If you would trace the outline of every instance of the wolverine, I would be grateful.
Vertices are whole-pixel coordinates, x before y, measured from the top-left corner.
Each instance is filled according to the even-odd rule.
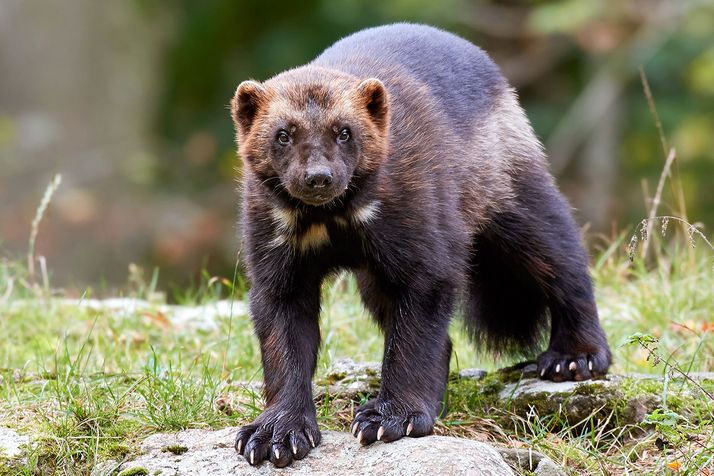
[[[319,319],[321,282],[340,269],[354,272],[363,303],[384,334],[382,380],[378,396],[357,408],[351,430],[362,445],[428,435],[443,411],[451,351],[449,322],[458,310],[464,317],[465,327],[477,347],[503,355],[536,355],[547,341],[547,349],[536,357],[539,377],[553,381],[584,380],[605,375],[612,360],[607,341],[599,322],[586,255],[568,204],[555,185],[544,151],[509,84],[485,52],[460,37],[426,25],[396,24],[362,30],[335,43],[310,63],[281,73],[262,83],[250,80],[240,83],[230,105],[243,166],[241,230],[246,269],[250,282],[249,307],[261,350],[266,408],[258,418],[238,431],[234,447],[254,466],[268,459],[279,468],[305,457],[321,441],[311,385],[320,343]]]

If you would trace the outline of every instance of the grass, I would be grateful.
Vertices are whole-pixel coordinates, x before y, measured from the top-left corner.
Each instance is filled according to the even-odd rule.
[[[217,326],[200,329],[172,325],[161,312],[159,301],[154,311],[102,312],[76,301],[50,299],[22,287],[27,273],[19,263],[4,261],[0,267],[0,331],[4,337],[0,355],[0,423],[32,436],[34,443],[26,462],[8,464],[10,469],[28,474],[84,474],[100,460],[112,459],[120,461],[132,452],[142,437],[156,431],[173,431],[189,428],[216,428],[244,423],[255,417],[262,408],[262,400],[249,383],[261,381],[258,346],[243,306],[234,305],[235,315],[217,318]],[[688,373],[714,369],[714,314],[712,257],[699,247],[693,256],[684,245],[662,251],[655,268],[642,261],[629,262],[620,239],[598,256],[593,265],[599,310],[614,353],[613,373],[670,373],[674,364]],[[441,421],[436,431],[539,449],[578,473],[635,471],[674,471],[693,474],[707,463],[705,450],[712,450],[711,403],[704,405],[694,418],[651,416],[654,420],[641,426],[642,437],[629,438],[635,432],[593,421],[579,425],[567,424],[561,415],[512,414],[488,407],[493,388],[451,385],[452,412]],[[359,361],[380,361],[383,340],[361,307],[353,278],[343,274],[325,285],[323,292],[323,345],[317,371],[322,375],[335,359],[346,357]],[[455,343],[452,370],[470,367],[492,368],[510,363],[477,354],[455,322],[451,333]],[[235,292],[232,280],[207,276],[197,289],[183,294],[184,304],[208,305]],[[318,410],[323,428],[347,429],[354,402],[322,399]],[[128,295],[156,300],[155,285],[145,283],[138,270]],[[653,346],[625,345],[631,335],[638,333],[657,339]],[[671,456],[676,449],[690,458]],[[681,459],[678,468],[666,466]],[[669,444],[658,449],[659,440]]]
[[[157,289],[158,270],[149,274],[131,264],[127,297],[145,300],[147,306],[109,310],[92,305],[90,289],[76,300],[54,299],[45,260],[35,256],[34,243],[42,217],[61,180],[57,176],[48,188],[33,222],[27,262],[0,260],[0,331],[4,344],[0,350],[0,424],[32,436],[26,459],[9,461],[0,454],[0,474],[87,474],[100,462],[113,461],[115,466],[135,452],[141,439],[150,433],[195,428],[217,428],[250,422],[264,406],[256,385],[261,379],[259,350],[244,304],[247,286],[243,280],[203,274],[201,282],[187,290],[171,290],[173,301],[192,308],[194,319],[210,312],[221,299],[230,298],[230,310],[203,325],[173,323],[165,314],[165,294]],[[699,229],[676,217],[656,217],[654,205],[649,218],[637,226],[627,248],[622,234],[597,255],[592,267],[599,311],[615,357],[612,373],[652,373],[664,376],[664,381],[625,380],[614,403],[578,421],[570,420],[562,409],[529,401],[526,406],[504,408],[497,399],[507,374],[493,373],[482,382],[454,379],[449,388],[450,413],[438,422],[435,432],[497,442],[507,446],[532,448],[543,452],[575,474],[703,473],[713,465],[714,453],[714,383],[701,384],[689,377],[691,372],[714,369],[714,270],[713,245]],[[324,374],[336,360],[345,357],[360,361],[381,361],[382,339],[360,304],[354,278],[343,273],[323,286],[322,345],[317,374]],[[450,332],[455,346],[450,369],[477,367],[492,370],[510,363],[507,359],[481,355],[467,340],[457,319]],[[323,428],[346,430],[358,401],[325,395],[318,399],[318,417]],[[657,399],[657,408],[636,422],[623,418],[631,402],[643,397]],[[678,237],[667,244],[652,232],[657,219],[664,237],[669,222],[684,226]],[[634,260],[637,245],[646,240],[641,259]]]

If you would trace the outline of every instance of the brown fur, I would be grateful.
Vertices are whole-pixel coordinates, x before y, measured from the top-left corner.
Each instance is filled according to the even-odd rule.
[[[253,465],[268,458],[278,467],[304,456],[319,438],[310,381],[315,369],[319,344],[320,285],[326,276],[344,268],[355,272],[363,302],[386,336],[379,396],[358,408],[353,429],[361,444],[430,434],[436,417],[443,412],[450,354],[449,323],[457,307],[463,308],[465,325],[476,345],[499,353],[535,355],[550,333],[548,348],[537,357],[541,377],[553,380],[582,380],[606,373],[611,357],[598,319],[585,254],[567,204],[548,171],[545,155],[513,91],[487,56],[470,43],[439,30],[415,25],[395,25],[361,32],[329,48],[312,63],[284,72],[262,83],[247,81],[239,85],[231,106],[243,168],[243,198],[242,229],[247,270],[251,282],[250,309],[261,347],[268,407],[255,421],[239,430],[235,445]]]

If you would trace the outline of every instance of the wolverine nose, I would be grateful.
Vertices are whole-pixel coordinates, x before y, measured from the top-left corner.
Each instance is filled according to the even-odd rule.
[[[322,188],[331,184],[333,178],[331,170],[328,167],[322,166],[312,168],[308,169],[305,175],[305,182],[308,187],[313,188]]]

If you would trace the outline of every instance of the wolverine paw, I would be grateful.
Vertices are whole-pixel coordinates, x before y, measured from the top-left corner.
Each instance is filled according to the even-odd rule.
[[[538,369],[538,374],[541,379],[550,380],[557,382],[566,381],[581,381],[603,376],[606,374],[610,364],[610,354],[607,349],[598,351],[594,353],[565,353],[549,349],[541,354],[537,359]]]
[[[258,465],[265,460],[269,460],[277,467],[286,467],[294,460],[299,460],[304,458],[312,448],[316,447],[321,442],[321,434],[318,428],[315,416],[307,412],[303,413],[295,410],[287,410],[274,407],[265,410],[254,422],[239,429],[236,436],[235,448],[238,453],[243,455],[250,464],[254,466]]]
[[[432,433],[435,418],[423,412],[419,411],[409,411],[404,409],[396,410],[397,406],[387,401],[381,401],[377,399],[373,399],[358,408],[351,427],[351,431],[361,445],[366,446],[371,444],[378,440],[386,442],[391,442],[399,439],[404,436],[417,437],[425,436]]]

